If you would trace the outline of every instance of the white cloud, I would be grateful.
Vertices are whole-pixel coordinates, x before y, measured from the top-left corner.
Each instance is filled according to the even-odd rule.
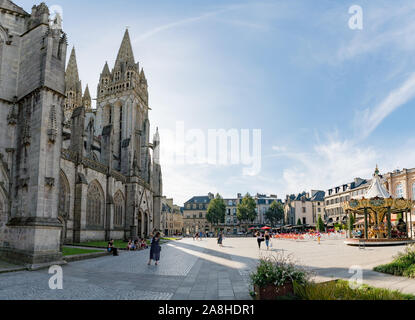
[[[273,145],[272,150],[279,152],[286,152],[287,150],[288,149],[284,146],[274,146]]]
[[[286,157],[290,160],[290,164],[283,169],[283,179],[280,181],[275,181],[275,190],[282,190],[287,193],[296,193],[318,189],[323,190],[345,183],[352,182],[354,178],[358,177],[363,178],[370,178],[374,171],[376,165],[378,164],[382,174],[390,172],[396,169],[411,168],[415,167],[415,139],[412,138],[395,145],[387,146],[382,146],[382,150],[369,145],[361,145],[351,140],[341,139],[337,138],[330,138],[324,143],[316,144],[311,153],[301,153],[289,152],[276,155]]]
[[[363,148],[356,146],[353,142],[346,140],[335,140],[333,139],[324,144],[317,144],[312,152],[307,154],[303,153],[298,154],[292,153],[288,156],[293,160],[297,161],[283,171],[283,176],[287,192],[292,193],[313,189],[325,189],[331,186],[346,182],[358,176],[366,177],[374,169],[378,155],[374,149],[370,147]]]
[[[390,92],[386,98],[378,105],[372,109],[367,109],[362,112],[359,112],[357,117],[356,126],[359,132],[361,132],[361,138],[366,138],[381,124],[383,120],[398,108],[404,105],[409,101],[415,96],[415,73],[412,73],[408,79],[397,88]]]
[[[352,59],[360,55],[369,53],[383,48],[388,51],[397,49],[411,52],[415,50],[415,42],[413,36],[415,29],[415,6],[412,1],[398,6],[394,4],[367,6],[363,7],[364,17],[364,29],[361,31],[347,30],[346,36],[353,35],[351,39],[345,42],[339,49],[336,58],[340,61]]]
[[[133,45],[139,42],[147,39],[161,32],[174,28],[184,25],[199,21],[203,19],[211,17],[227,11],[226,9],[221,9],[223,10],[219,10],[211,12],[206,13],[198,16],[187,18],[170,23],[156,27],[131,41]]]
[[[182,205],[193,196],[200,195],[206,195],[210,192],[215,193],[218,191],[218,185],[217,181],[212,181],[209,177],[208,171],[206,167],[197,165],[187,166],[181,166],[165,164],[162,163],[163,181],[163,194],[170,198],[174,199],[175,204]]]

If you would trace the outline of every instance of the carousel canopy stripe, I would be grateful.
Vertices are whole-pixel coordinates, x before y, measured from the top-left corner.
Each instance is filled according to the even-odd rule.
[[[390,207],[391,209],[391,213],[398,212],[409,211],[413,209],[415,202],[410,200],[402,199],[391,199],[393,198],[386,199],[382,198],[378,198],[366,199],[364,198],[359,200],[353,199],[349,201],[344,203],[343,206],[344,210],[348,210],[361,213],[365,209],[371,209],[374,211],[378,211],[382,209],[386,209]]]

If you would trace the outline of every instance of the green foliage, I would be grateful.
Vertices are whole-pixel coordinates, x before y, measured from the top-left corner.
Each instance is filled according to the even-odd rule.
[[[294,294],[303,300],[414,300],[415,296],[400,293],[399,291],[393,291],[385,289],[376,288],[365,285],[356,288],[352,287],[348,281],[342,280],[337,280],[318,284],[310,282],[305,284],[294,283]]]
[[[317,228],[317,230],[320,232],[324,232],[325,230],[325,226],[321,216],[320,214],[318,217]]]
[[[309,277],[309,273],[303,269],[297,266],[291,261],[290,256],[285,256],[281,254],[276,256],[261,258],[259,263],[255,272],[250,275],[252,285],[257,286],[261,288],[272,284],[278,286],[282,286],[286,284],[295,282],[301,284],[307,283]]]
[[[279,221],[283,220],[284,216],[284,208],[282,204],[280,202],[274,201],[270,206],[270,207],[266,213],[265,214],[265,218],[270,222],[272,226],[276,225]]]
[[[92,241],[88,242],[80,243],[79,245],[86,247],[92,247],[107,248],[108,244],[108,241]],[[126,248],[128,243],[122,240],[114,240],[114,247],[119,248]]]
[[[221,197],[218,193],[214,199],[210,201],[207,211],[206,216],[207,221],[210,223],[215,224],[224,223],[226,211],[226,205],[222,197]]]
[[[237,209],[237,218],[241,221],[249,221],[253,222],[256,218],[257,217],[256,206],[255,200],[251,197],[249,193],[245,195],[240,204],[238,204]]]
[[[391,274],[398,276],[402,276],[411,278],[415,278],[415,246],[413,245],[407,247],[404,253],[399,253],[391,263],[383,265],[378,266],[374,268],[374,271]]]
[[[343,224],[337,223],[334,225],[336,231],[339,231],[347,229],[347,226]]]
[[[62,250],[62,255],[65,256],[70,256],[75,255],[92,253],[99,252],[103,252],[103,250],[84,249],[80,248],[68,247],[63,247]]]
[[[350,213],[349,216],[348,226],[348,230],[350,230],[350,231],[354,230],[354,225],[356,221],[355,220],[354,215]]]
[[[302,225],[302,224],[300,217],[297,221],[297,225]]]

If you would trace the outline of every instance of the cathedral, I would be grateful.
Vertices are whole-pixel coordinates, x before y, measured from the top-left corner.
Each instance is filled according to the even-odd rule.
[[[128,30],[124,34],[115,64],[111,69],[106,62],[99,77],[96,99],[96,108],[92,108],[91,93],[87,85],[83,90],[78,70],[75,49],[71,51],[67,66],[67,36],[63,30],[59,14],[51,22],[49,8],[43,3],[33,6],[30,14],[9,0],[0,0],[0,258],[26,265],[32,270],[48,265],[62,263],[61,246],[66,243],[78,243],[95,240],[126,239],[149,235],[154,228],[159,228],[162,192],[162,182],[160,162],[160,138],[157,130],[154,137],[150,138],[148,85],[144,71],[135,60]]]

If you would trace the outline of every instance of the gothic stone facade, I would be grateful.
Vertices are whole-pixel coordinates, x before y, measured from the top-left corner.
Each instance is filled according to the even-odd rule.
[[[0,0],[0,255],[9,260],[27,264],[31,269],[50,264],[62,263],[61,247],[63,243],[76,243],[92,240],[125,239],[148,235],[153,228],[160,226],[160,198],[162,194],[162,182],[159,161],[159,136],[157,131],[151,143],[149,133],[150,129],[147,82],[144,72],[134,60],[128,30],[124,37],[112,72],[106,63],[100,77],[97,95],[97,109],[92,109],[89,87],[83,93],[73,49],[65,71],[67,41],[59,15],[51,22],[48,8],[44,3],[33,7],[30,14],[8,0]]]

